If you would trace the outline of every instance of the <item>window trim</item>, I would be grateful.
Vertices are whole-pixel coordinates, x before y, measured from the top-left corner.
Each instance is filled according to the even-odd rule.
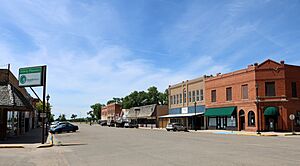
[[[243,84],[245,85],[241,85],[241,99],[244,100],[248,100],[249,98],[249,88],[248,84]],[[244,98],[244,87],[247,87],[247,92],[246,90],[247,94],[247,98]]]
[[[232,87],[228,87],[226,88],[226,101],[230,102],[229,101],[232,101]],[[230,90],[230,98],[229,98],[228,91],[227,90]],[[230,99],[230,100],[229,99]]]
[[[254,110],[253,112],[252,110],[248,112],[248,126],[251,127],[255,127],[256,125],[255,115]],[[251,123],[252,117],[254,122],[252,124],[252,121]],[[251,115],[250,117],[250,113],[254,113]]]
[[[275,81],[266,81],[265,84],[265,96],[270,97],[275,97],[276,95],[276,85]],[[272,95],[268,94],[267,90],[268,92],[267,84],[274,84],[274,95]],[[269,93],[271,93],[270,91]]]
[[[215,90],[211,90],[211,102],[214,103],[216,102],[217,94],[216,90],[214,89]],[[213,94],[214,92],[214,96]]]

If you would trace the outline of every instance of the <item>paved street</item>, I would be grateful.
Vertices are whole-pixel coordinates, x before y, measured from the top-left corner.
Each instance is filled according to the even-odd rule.
[[[227,135],[203,133],[170,132],[155,130],[133,129],[116,128],[102,127],[98,125],[91,126],[83,124],[79,126],[81,130],[76,133],[70,133],[55,135],[57,141],[70,146],[55,146],[50,148],[40,149],[29,147],[22,149],[0,149],[0,165],[76,165],[80,166],[85,165],[110,165],[114,166],[127,165],[133,166],[136,165],[168,165],[172,166],[177,165],[260,165],[299,165],[300,161],[300,141],[299,137],[263,137],[249,136]]]

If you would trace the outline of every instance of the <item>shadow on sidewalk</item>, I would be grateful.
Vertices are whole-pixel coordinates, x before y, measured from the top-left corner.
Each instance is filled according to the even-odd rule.
[[[0,144],[26,144],[41,143],[41,136],[42,128],[35,128],[24,134],[19,136],[11,136],[6,138],[6,140],[0,140]],[[47,136],[45,136],[45,141],[43,142],[46,142],[47,138]]]

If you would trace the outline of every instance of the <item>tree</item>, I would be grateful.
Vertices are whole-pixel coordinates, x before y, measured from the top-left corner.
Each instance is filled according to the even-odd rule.
[[[72,120],[73,118],[73,122],[76,118],[78,116],[76,114],[72,114],[71,117]]]
[[[149,87],[148,90],[148,98],[149,102],[147,103],[154,104],[159,104],[158,101],[159,101],[159,97],[160,93],[157,89],[157,87],[153,86],[151,87]]]
[[[35,107],[38,111],[40,113],[44,112],[43,111],[43,102],[42,101],[38,101],[40,102],[36,103]],[[48,103],[48,108],[50,113],[51,111],[51,109],[52,107],[50,103]],[[49,111],[47,109],[47,104],[45,107],[45,112]]]
[[[65,114],[60,114],[58,118],[57,117],[56,121],[66,121]]]
[[[168,103],[168,89],[166,89],[164,93],[159,92],[159,94],[158,98],[159,104],[167,105]]]
[[[54,120],[54,116],[56,115],[52,114],[51,113],[49,120],[49,122],[53,122]]]
[[[101,119],[101,110],[104,105],[99,103],[97,103],[95,104],[90,106],[92,109],[93,114],[96,119]]]

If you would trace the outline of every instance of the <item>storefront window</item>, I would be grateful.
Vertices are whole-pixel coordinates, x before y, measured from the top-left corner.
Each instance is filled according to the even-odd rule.
[[[209,124],[207,125],[212,126],[216,126],[216,118],[208,118]]]
[[[232,120],[231,117],[227,117],[227,126],[230,127],[236,127],[236,117],[233,116]]]
[[[250,111],[248,114],[248,126],[255,126],[255,115],[253,111]]]

